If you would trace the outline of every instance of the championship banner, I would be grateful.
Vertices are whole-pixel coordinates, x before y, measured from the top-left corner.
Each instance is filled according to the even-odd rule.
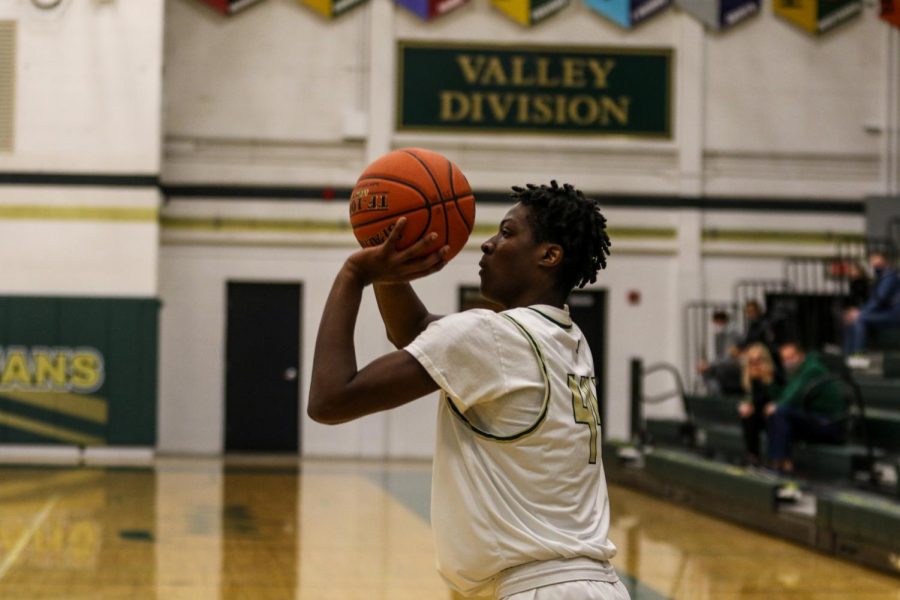
[[[524,26],[532,26],[548,18],[558,12],[569,4],[569,0],[490,0],[494,6],[513,20]]]
[[[900,27],[900,0],[881,0],[880,18],[897,27]]]
[[[428,21],[448,13],[466,4],[469,0],[395,0],[396,4],[407,9],[424,21]]]
[[[585,0],[586,5],[593,10],[624,28],[629,29],[650,18],[669,6],[672,0]]]
[[[713,30],[720,31],[731,27],[751,16],[758,14],[761,6],[761,0],[674,0],[677,6]]]
[[[775,14],[796,26],[810,33],[819,34],[829,31],[838,25],[862,13],[863,5],[862,0],[774,0],[773,9]]]
[[[337,17],[366,2],[366,0],[300,0],[300,3],[305,5],[321,15],[329,19]]]
[[[398,42],[397,129],[405,130],[453,132],[585,134],[659,138],[672,138],[672,89],[673,51],[666,48],[629,48],[481,45],[417,42]]]
[[[221,13],[227,15],[233,14],[261,0],[202,0],[206,3]]]

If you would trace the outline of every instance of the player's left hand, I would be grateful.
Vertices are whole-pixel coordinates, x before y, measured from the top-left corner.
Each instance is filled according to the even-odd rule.
[[[430,247],[435,245],[436,233],[428,234],[411,246],[403,250],[397,250],[396,245],[406,225],[406,218],[401,217],[396,223],[387,240],[381,245],[360,250],[351,255],[345,263],[344,268],[363,285],[375,283],[395,283],[411,281],[439,271],[447,264],[446,257],[449,251],[449,246],[435,247],[432,252],[423,255]]]

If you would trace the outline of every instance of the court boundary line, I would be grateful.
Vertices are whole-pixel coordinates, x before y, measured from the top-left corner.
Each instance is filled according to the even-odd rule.
[[[0,581],[7,574],[20,555],[28,545],[39,527],[43,524],[52,509],[53,509],[60,498],[58,495],[49,499],[45,504],[43,508],[33,520],[29,528],[19,539],[2,564],[0,564]]]

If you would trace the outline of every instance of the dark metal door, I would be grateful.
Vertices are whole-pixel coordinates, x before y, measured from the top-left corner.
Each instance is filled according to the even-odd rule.
[[[602,422],[606,424],[605,403],[606,396],[604,383],[606,366],[606,318],[607,292],[603,290],[575,290],[567,301],[572,319],[582,331],[590,347],[593,356],[595,377],[597,378],[597,387],[596,392],[599,405],[598,410]]]
[[[227,288],[226,393],[225,428],[225,451],[299,452],[299,396],[301,284],[229,282]]]

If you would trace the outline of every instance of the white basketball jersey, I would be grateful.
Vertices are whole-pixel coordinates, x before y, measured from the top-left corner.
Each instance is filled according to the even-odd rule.
[[[600,429],[592,356],[585,338],[564,309],[538,305],[498,313],[479,309],[451,315],[431,324],[406,350],[422,364],[442,389],[433,472],[431,515],[440,572],[453,589],[467,595],[489,592],[499,572],[523,564],[582,557],[605,562],[617,552],[608,538],[609,514],[607,491],[600,453]]]

